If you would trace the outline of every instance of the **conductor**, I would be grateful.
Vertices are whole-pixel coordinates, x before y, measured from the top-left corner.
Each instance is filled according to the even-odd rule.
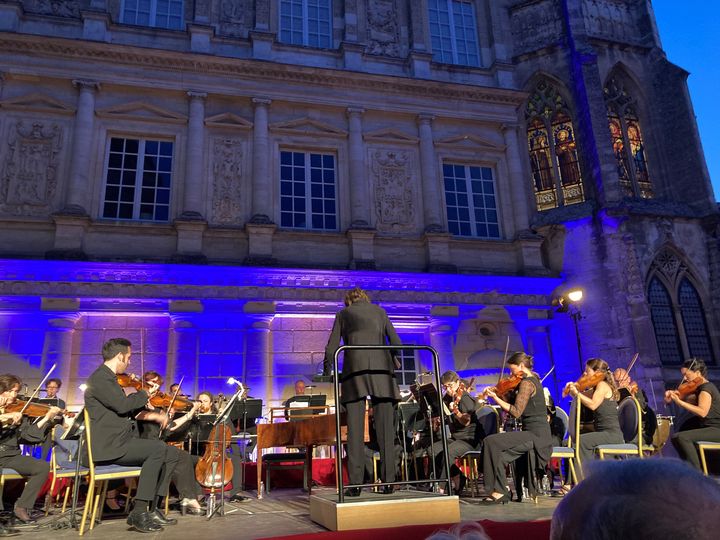
[[[394,409],[401,396],[394,376],[394,369],[399,366],[396,351],[382,350],[347,350],[344,354],[343,369],[340,377],[341,389],[340,402],[345,406],[347,413],[348,437],[347,447],[348,455],[348,472],[350,484],[362,484],[364,476],[364,425],[366,398],[370,397],[374,415],[375,431],[380,453],[382,481],[389,483],[395,481],[394,426]],[[346,307],[337,313],[325,352],[323,375],[329,375],[332,369],[334,355],[342,340],[345,345],[386,345],[388,340],[392,346],[402,344],[384,309],[371,303],[367,294],[357,287],[346,293],[344,300]],[[345,496],[356,497],[360,495],[361,488],[351,487],[345,491]],[[383,493],[389,494],[393,491],[392,486],[383,486]]]

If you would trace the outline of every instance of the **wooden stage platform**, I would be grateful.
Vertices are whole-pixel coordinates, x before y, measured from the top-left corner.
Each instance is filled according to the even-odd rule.
[[[271,493],[258,500],[254,491],[246,492],[252,498],[249,502],[238,504],[225,504],[230,513],[221,517],[214,517],[209,521],[201,516],[181,516],[176,512],[171,512],[171,516],[178,519],[178,524],[166,528],[163,532],[149,535],[128,531],[124,516],[107,516],[92,532],[88,532],[82,537],[87,539],[120,540],[132,538],[152,538],[177,540],[179,534],[183,538],[202,538],[208,540],[241,539],[248,540],[298,534],[311,534],[329,530],[311,519],[311,498],[299,489],[274,489]],[[464,521],[476,521],[486,519],[497,521],[529,521],[549,519],[561,498],[541,497],[537,504],[530,501],[493,506],[480,506],[473,498],[461,498],[459,502],[460,518]],[[40,520],[38,527],[22,527],[22,534],[16,538],[24,540],[60,540],[80,538],[76,530],[66,529],[52,530],[53,516]],[[313,488],[313,496],[337,500],[334,488]],[[420,524],[411,515],[401,515],[395,525],[416,525]],[[374,500],[378,495],[363,493],[359,502]],[[396,493],[386,497],[396,498],[400,493]],[[407,536],[401,540],[414,540]]]

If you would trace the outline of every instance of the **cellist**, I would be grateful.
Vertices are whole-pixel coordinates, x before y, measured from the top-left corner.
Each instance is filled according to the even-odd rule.
[[[673,435],[671,440],[681,459],[688,461],[695,469],[701,469],[699,455],[694,443],[700,441],[720,442],[720,393],[716,385],[707,380],[707,367],[704,361],[695,358],[685,361],[680,369],[684,382],[675,390],[668,390],[665,394],[666,403],[672,402],[700,418],[702,427],[679,432]]]

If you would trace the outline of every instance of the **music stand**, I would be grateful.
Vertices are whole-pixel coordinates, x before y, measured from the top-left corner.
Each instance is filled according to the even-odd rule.
[[[403,446],[405,479],[409,479],[407,459],[408,461],[407,439],[408,423],[412,423],[410,427],[415,432],[418,425],[424,423],[424,417],[418,420],[418,416],[420,412],[420,404],[416,401],[412,401],[410,402],[402,402],[398,403],[398,411],[400,419],[401,434],[400,434]],[[415,462],[414,451],[413,453],[413,458]]]
[[[262,399],[246,398],[247,399],[237,401],[230,413],[230,417],[233,421],[242,420],[241,429],[245,436],[241,454],[242,466],[240,479],[241,485],[241,489],[245,491],[245,473],[244,464],[246,461],[247,445],[247,441],[251,440],[252,436],[248,431],[248,421],[250,421],[253,428],[257,419],[262,417]]]
[[[438,391],[433,384],[422,384],[417,387],[418,403],[426,415],[429,428],[431,458],[433,453],[434,441],[432,418],[442,418],[440,406],[440,400]],[[435,467],[435,458],[430,460],[432,468],[433,479],[437,479]],[[444,425],[440,427],[444,430]]]

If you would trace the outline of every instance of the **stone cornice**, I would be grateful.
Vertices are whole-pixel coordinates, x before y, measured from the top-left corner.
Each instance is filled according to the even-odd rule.
[[[20,296],[80,298],[144,298],[174,300],[189,299],[212,300],[275,300],[315,302],[338,302],[349,288],[359,286],[371,292],[371,297],[379,302],[406,303],[508,305],[549,308],[552,293],[563,281],[557,278],[533,277],[428,274],[366,271],[330,271],[318,270],[153,264],[56,261],[0,260],[0,308],[7,300]]]
[[[526,94],[520,91],[407,78],[293,65],[265,61],[241,59],[95,42],[45,37],[39,39],[35,36],[10,33],[0,33],[0,50],[5,54],[13,54],[93,61],[107,62],[115,65],[140,66],[162,71],[190,72],[196,74],[213,74],[240,80],[264,80],[276,84],[280,81],[329,87],[342,87],[367,90],[381,94],[404,95],[437,99],[473,101],[517,107],[524,102]]]

